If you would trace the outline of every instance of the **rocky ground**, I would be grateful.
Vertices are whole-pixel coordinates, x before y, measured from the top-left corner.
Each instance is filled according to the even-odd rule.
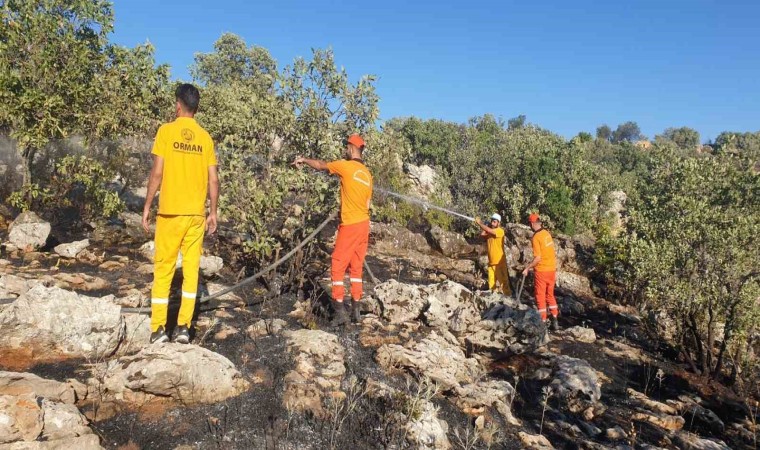
[[[587,276],[590,243],[561,237],[557,239],[562,270],[558,277],[562,332],[548,333],[538,317],[527,285],[521,300],[483,292],[482,249],[461,237],[435,228],[421,234],[383,224],[373,224],[369,263],[380,282],[366,286],[371,295],[362,304],[362,322],[337,331],[328,327],[330,309],[325,292],[330,246],[327,234],[311,263],[301,269],[307,282],[297,288],[258,285],[224,297],[220,303],[199,305],[193,344],[148,345],[148,316],[139,310],[148,302],[151,278],[151,237],[139,229],[139,217],[126,213],[122,221],[77,233],[55,230],[29,213],[16,220],[3,235],[0,276],[0,449],[193,448],[334,449],[537,449],[560,448],[605,449],[755,449],[757,411],[724,387],[704,383],[673,359],[672,349],[647,328],[634,310],[599,299]],[[210,293],[235,283],[239,270],[223,265],[224,245],[212,239],[202,265],[204,287]],[[513,267],[531,258],[527,227],[508,225],[509,261]]]

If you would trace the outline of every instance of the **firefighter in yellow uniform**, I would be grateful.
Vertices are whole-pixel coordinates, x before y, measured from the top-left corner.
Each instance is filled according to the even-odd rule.
[[[488,282],[489,290],[495,291],[500,290],[505,295],[511,295],[511,291],[504,247],[505,230],[500,227],[501,216],[496,213],[491,216],[490,226],[484,225],[479,218],[475,219],[476,224],[482,229],[481,237],[486,238],[488,258]]]
[[[192,84],[181,84],[176,91],[176,120],[161,126],[156,136],[152,150],[153,162],[143,214],[143,226],[148,232],[150,207],[156,193],[160,188],[158,215],[156,219],[154,277],[151,298],[151,344],[170,340],[166,330],[169,295],[179,251],[183,254],[182,269],[183,273],[182,298],[174,335],[174,342],[189,343],[189,328],[193,317],[197,292],[201,251],[205,232],[214,233],[217,226],[217,205],[219,193],[219,185],[214,145],[210,135],[193,119],[199,105],[200,93]],[[211,198],[209,216],[205,217],[207,196]]]

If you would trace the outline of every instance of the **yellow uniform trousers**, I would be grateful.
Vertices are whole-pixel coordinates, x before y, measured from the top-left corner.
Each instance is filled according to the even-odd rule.
[[[176,216],[158,215],[156,221],[154,271],[154,280],[152,289],[151,310],[151,331],[155,331],[161,326],[166,326],[170,290],[175,271],[178,254],[181,249],[183,257],[182,264],[183,277],[181,305],[178,316],[177,326],[189,326],[193,317],[197,292],[200,260],[205,229],[205,217],[196,215]]]
[[[507,268],[506,261],[502,260],[499,264],[488,266],[488,282],[489,290],[494,291],[500,289],[506,295],[511,295],[511,289],[509,280],[509,276]]]

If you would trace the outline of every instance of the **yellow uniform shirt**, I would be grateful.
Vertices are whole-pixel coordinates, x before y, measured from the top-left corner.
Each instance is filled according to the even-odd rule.
[[[193,118],[179,117],[175,121],[162,125],[159,129],[153,145],[152,154],[162,157],[164,161],[162,179],[159,198],[159,215],[205,215],[205,203],[208,191],[208,167],[217,165],[213,141],[207,132]]]
[[[348,225],[364,221],[369,220],[369,209],[372,193],[373,179],[369,171],[363,163],[357,160],[337,160],[326,164],[330,174],[337,174],[341,180],[341,225]]]
[[[555,248],[551,234],[546,229],[542,229],[533,234],[532,240],[532,247],[534,256],[540,255],[541,259],[537,266],[533,269],[537,272],[549,272],[556,271],[557,266],[556,265]]]
[[[499,264],[505,258],[504,251],[504,242],[505,230],[499,227],[494,229],[495,236],[488,235],[487,246],[489,265],[492,266]]]

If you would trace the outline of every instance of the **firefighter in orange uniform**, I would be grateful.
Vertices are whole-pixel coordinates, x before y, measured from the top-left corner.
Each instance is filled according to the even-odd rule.
[[[521,272],[526,276],[530,269],[534,269],[534,284],[537,307],[543,321],[547,322],[547,305],[548,309],[551,329],[555,331],[559,330],[558,317],[558,307],[554,293],[557,267],[554,242],[550,233],[543,226],[538,214],[534,213],[529,216],[530,225],[534,233],[532,240],[532,246],[534,257],[533,261]]]
[[[341,209],[341,223],[339,227],[331,262],[332,296],[335,315],[331,325],[335,327],[345,325],[349,320],[344,301],[345,294],[344,277],[348,268],[350,277],[350,289],[352,300],[352,321],[356,322],[360,321],[360,312],[359,301],[363,294],[363,266],[368,247],[370,223],[369,216],[369,209],[374,179],[361,158],[366,144],[360,135],[354,133],[346,140],[345,159],[328,162],[300,157],[296,158],[293,164],[297,167],[305,164],[317,170],[321,170],[340,177]]]

